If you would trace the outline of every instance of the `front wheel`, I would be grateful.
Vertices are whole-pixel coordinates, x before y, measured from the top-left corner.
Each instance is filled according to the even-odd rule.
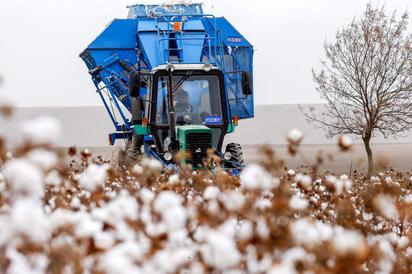
[[[228,152],[231,154],[231,158],[225,165],[225,167],[230,168],[241,168],[244,164],[244,160],[242,148],[240,144],[235,143],[231,143],[226,146],[226,152]]]

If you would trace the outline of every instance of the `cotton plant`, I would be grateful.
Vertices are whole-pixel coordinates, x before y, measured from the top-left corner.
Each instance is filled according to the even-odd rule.
[[[388,172],[371,178],[315,172],[315,170],[289,169],[279,162],[269,160],[246,167],[237,178],[223,172],[195,171],[183,168],[178,172],[164,171],[160,162],[149,158],[130,168],[120,168],[107,161],[98,160],[87,150],[77,155],[81,168],[72,168],[55,148],[62,133],[62,127],[55,118],[44,117],[24,122],[29,128],[20,131],[21,147],[13,151],[13,157],[8,157],[0,168],[0,259],[0,273],[80,273],[101,274],[160,273],[407,273],[411,271],[408,261],[412,259],[411,239],[412,195],[410,191],[410,176]],[[295,129],[288,137],[294,155],[298,155],[299,146],[303,140],[303,134]],[[348,147],[352,144],[345,136],[344,145]],[[36,129],[44,130],[51,134],[38,133]]]

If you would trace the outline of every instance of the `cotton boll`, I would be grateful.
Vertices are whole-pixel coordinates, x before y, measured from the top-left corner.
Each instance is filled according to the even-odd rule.
[[[47,272],[47,268],[49,264],[49,260],[46,256],[41,254],[32,256],[31,259],[27,258],[26,256],[14,249],[8,249],[6,255],[9,260],[10,264],[7,271],[7,274],[42,274]]]
[[[1,230],[0,237],[0,246],[5,246],[12,238],[13,240],[15,236],[15,232],[10,220],[10,217],[6,215],[2,214],[0,214],[0,232]]]
[[[140,259],[140,258],[146,251],[140,246],[138,242],[126,242],[118,245],[113,248],[108,252],[101,256],[98,262],[99,269],[104,270],[105,273],[110,274],[120,274],[135,273],[137,274],[142,273],[139,269],[135,263],[136,259]]]
[[[287,172],[289,176],[293,176],[292,177],[296,175],[296,172],[293,170],[288,170],[288,172]]]
[[[334,232],[332,227],[328,225],[318,221],[313,223],[305,219],[301,219],[296,221],[291,224],[291,230],[294,240],[297,244],[301,244],[311,246],[315,245],[320,242],[330,240],[332,237]]]
[[[180,197],[176,194],[172,192],[168,192],[164,191],[166,192],[161,192],[157,198],[156,199],[154,204],[154,208],[156,212],[161,213],[167,210],[168,208],[181,206],[181,202]]]
[[[54,117],[50,117],[44,116],[45,117],[40,117],[27,121],[23,122],[20,129],[23,142],[35,145],[56,145],[61,139],[62,131],[62,127],[60,121]]]
[[[262,257],[264,258],[258,258],[257,254],[256,247],[252,245],[249,245],[246,249],[246,254],[247,270],[246,268],[247,273],[267,273],[268,271],[273,265],[272,255],[271,254],[267,254]]]
[[[299,173],[299,174],[296,175],[296,182],[302,187],[306,190],[311,190],[312,188],[312,178],[310,176]]]
[[[304,249],[300,247],[293,247],[288,250],[283,254],[282,258],[283,264],[291,266],[295,266],[298,262],[312,263],[316,260],[315,256],[309,253]]]
[[[97,220],[93,219],[90,215],[85,213],[82,213],[76,216],[78,217],[77,223],[75,229],[76,236],[82,238],[92,238],[103,230],[103,223]]]
[[[220,193],[220,189],[218,187],[214,186],[210,186],[206,188],[203,194],[203,198],[206,200],[213,200],[217,199]]]
[[[326,181],[327,183],[332,185],[336,184],[337,178],[335,176],[331,175],[330,175],[326,177]]]
[[[206,274],[205,268],[203,264],[199,262],[192,262],[189,267],[187,271],[188,272],[183,272],[180,274]]]
[[[142,200],[145,205],[149,204],[154,200],[155,196],[155,194],[151,191],[145,188],[144,188],[140,190],[139,195],[140,199]]]
[[[181,247],[183,248],[172,249],[168,249],[157,252],[153,259],[155,265],[157,270],[161,270],[161,273],[177,273],[179,268],[190,261],[190,259],[194,257],[195,253],[194,249],[189,248]]]
[[[1,172],[0,173],[0,193],[4,193],[6,190],[6,184],[4,180],[4,178]]]
[[[256,228],[256,232],[259,237],[264,240],[268,238],[270,234],[270,230],[267,224],[266,220],[265,220],[262,218],[261,218],[257,221]]]
[[[340,147],[342,151],[347,151],[351,149],[353,145],[353,142],[352,138],[348,135],[341,135],[339,139],[339,147]]]
[[[315,261],[315,257],[311,254],[310,254],[300,247],[295,247],[288,250],[283,254],[282,255],[282,259],[280,264],[276,265],[270,270],[269,274],[297,274],[298,272],[296,269],[296,265],[300,262],[307,263],[305,264],[311,263]]]
[[[342,186],[342,187],[346,192],[350,192],[353,185],[353,184],[352,180],[350,180],[348,175],[344,174],[340,176],[340,182],[339,182]]]
[[[326,184],[328,188],[336,194],[339,195],[341,195],[345,189],[350,189],[352,186],[352,182],[348,179],[346,175],[341,176],[341,178],[339,179],[334,176],[331,175],[326,177]]]
[[[245,220],[240,222],[237,228],[237,238],[240,240],[246,241],[252,238],[253,234],[253,223],[247,220]]]
[[[30,239],[35,242],[40,242],[44,241],[48,238],[49,234],[49,224],[48,219],[43,210],[41,202],[28,198],[23,198],[17,200],[11,209],[10,216],[10,221],[13,228],[15,234],[27,236]]]
[[[388,240],[384,239],[380,240],[378,245],[380,251],[382,255],[379,262],[379,270],[381,270],[377,273],[392,273],[394,267],[394,263],[396,260],[396,254],[391,243]]]
[[[168,182],[168,183],[173,184],[178,184],[180,182],[180,178],[179,174],[175,174],[171,176],[170,175]]]
[[[272,202],[268,199],[257,199],[253,206],[255,209],[262,210],[262,211],[265,210],[272,208]]]
[[[222,201],[226,209],[230,211],[236,211],[241,210],[244,204],[246,199],[245,196],[240,193],[236,191],[227,191],[222,194],[221,202]]]
[[[399,218],[399,213],[394,202],[393,198],[390,196],[385,194],[381,194],[374,199],[374,204],[375,206],[385,218],[392,220],[395,220]]]
[[[94,191],[99,187],[103,186],[105,184],[107,177],[107,172],[110,166],[106,165],[100,165],[92,164],[87,168],[85,172],[80,175],[79,180],[80,185],[86,189],[90,191]]]
[[[44,181],[46,185],[55,186],[59,186],[62,182],[63,181],[58,171],[54,170],[47,174],[44,180]]]
[[[272,274],[297,274],[297,273],[294,267],[289,265],[279,264],[274,266],[273,266],[269,272],[267,273]]]
[[[136,220],[138,215],[138,205],[136,200],[134,197],[130,196],[128,192],[122,191],[116,198],[100,208],[95,209],[91,212],[92,216],[101,221],[111,224],[115,226],[120,222],[127,220]]]
[[[43,174],[40,169],[36,166],[30,161],[23,159],[13,159],[6,163],[3,169],[3,173],[5,180],[9,181],[11,186],[12,192],[17,195],[22,195],[40,198],[44,196],[43,183]]]
[[[193,235],[194,240],[198,242],[202,242],[206,241],[206,236],[209,231],[208,227],[200,225],[200,226],[197,227]]]
[[[240,262],[241,256],[237,248],[235,241],[231,238],[224,234],[217,231],[210,231],[206,236],[206,242],[201,248],[201,253],[206,262],[210,265],[221,271],[229,269],[236,266]]]
[[[302,219],[294,222],[291,226],[291,231],[294,239],[296,243],[301,244],[308,245],[310,246],[315,244],[319,242],[320,240],[320,236],[318,231],[314,225],[308,221],[304,219]]]
[[[220,212],[220,208],[219,204],[217,200],[212,200],[207,203],[207,209],[210,214],[214,215],[218,215]]]
[[[132,171],[135,175],[139,175],[143,174],[144,170],[142,166],[137,164],[133,167]]]
[[[295,195],[296,196],[293,196],[289,202],[289,205],[292,209],[297,210],[304,210],[308,207],[309,203],[308,201],[300,197]]]
[[[376,183],[380,182],[380,178],[377,176],[371,176],[370,181],[372,183]]]
[[[56,210],[52,212],[49,216],[49,224],[51,228],[52,231],[57,229],[63,226],[75,224],[82,217],[78,215],[80,215],[85,214],[81,212],[83,211],[75,212],[64,209],[56,209]]]
[[[363,220],[367,221],[371,221],[372,220],[374,216],[373,213],[371,213],[363,212],[362,215]]]
[[[238,224],[238,220],[234,218],[228,218],[223,224],[219,226],[218,231],[224,234],[228,237],[232,239],[234,239],[234,238],[236,234],[236,229]]]
[[[288,142],[292,144],[296,145],[300,144],[303,139],[304,135],[303,134],[300,130],[297,129],[293,129],[288,133],[287,138]]]
[[[410,195],[406,195],[404,198],[404,202],[410,204],[412,204],[412,194],[408,194]],[[1,178],[0,181],[1,183]]]
[[[55,167],[58,162],[58,158],[56,154],[52,152],[48,151],[44,149],[38,149],[31,151],[27,156],[27,158],[39,167],[45,171],[47,171],[54,167]]]
[[[79,198],[78,197],[74,197],[71,201],[70,206],[72,207],[70,208],[77,209],[81,208],[82,204]]]
[[[168,227],[169,231],[177,230],[183,228],[186,224],[187,214],[184,208],[181,203],[180,198],[177,194],[170,192],[161,192],[157,198],[154,202],[154,210],[162,216],[162,219]]]
[[[280,183],[278,178],[273,178],[265,169],[260,166],[255,164],[251,164],[244,169],[240,175],[241,183],[243,188],[254,190],[269,190],[278,187]]]
[[[403,249],[408,247],[410,242],[408,237],[402,236],[397,239],[397,245],[398,247]]]
[[[163,166],[161,162],[157,160],[149,158],[144,158],[142,162],[142,166],[147,170],[153,172],[161,172],[163,168]]]
[[[345,230],[341,229],[343,230],[337,232],[332,241],[332,244],[337,253],[342,256],[349,254],[361,255],[365,253],[366,247],[365,242],[363,237],[360,233],[356,231]]]
[[[94,240],[96,247],[101,248],[99,249],[107,250],[111,248],[115,243],[115,240],[113,234],[108,232],[99,232],[101,233],[96,233],[94,236]]]

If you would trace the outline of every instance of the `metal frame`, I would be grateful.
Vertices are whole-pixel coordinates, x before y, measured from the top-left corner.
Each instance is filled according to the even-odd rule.
[[[204,14],[201,5],[194,4],[187,7],[181,7],[181,13],[177,4],[176,9],[167,14],[167,9],[161,12],[152,14],[147,10],[157,5],[148,6],[140,5],[129,6],[130,10],[129,19],[123,20],[130,32],[125,34],[127,36],[131,34],[131,28],[141,20],[146,20],[154,21],[157,26],[157,41],[159,49],[163,49],[162,43],[170,44],[173,39],[179,46],[179,41],[195,41],[204,40],[199,64],[208,63],[220,69],[224,76],[224,86],[226,90],[222,103],[226,104],[227,114],[224,119],[230,122],[233,113],[232,106],[233,101],[240,101],[245,98],[239,97],[239,87],[229,75],[224,56],[231,56],[234,64],[241,64],[229,50],[228,41],[224,42],[232,34],[246,41],[242,47],[249,47],[248,57],[252,58],[254,48],[223,18],[218,18],[211,14]],[[109,116],[114,125],[116,132],[109,135],[110,140],[124,139],[129,138],[133,132],[133,125],[124,109],[130,110],[130,97],[127,86],[129,74],[138,72],[149,77],[153,75],[150,71],[154,68],[150,67],[150,60],[146,60],[144,55],[145,45],[140,43],[137,29],[135,49],[131,49],[130,39],[126,39],[117,46],[112,46],[117,44],[111,43],[110,28],[110,24],[105,31],[92,44],[81,55],[88,67],[98,93]],[[185,34],[196,33],[196,30],[187,30],[183,28],[180,32],[181,37],[171,37],[172,30],[172,23],[185,21],[200,20],[204,27],[204,37],[184,37]],[[170,50],[182,50],[177,45],[176,49],[165,48],[157,53],[161,64],[180,63],[180,60],[174,61],[170,60]],[[124,58],[126,51],[135,53],[133,60],[137,60],[136,64]],[[122,61],[131,65],[129,69],[121,69],[118,64]],[[110,53],[110,57],[103,59],[101,52]],[[247,71],[252,72],[252,63],[249,59]],[[167,23],[167,29],[163,30],[158,26],[163,23]],[[143,100],[151,106],[155,103],[151,100]],[[141,13],[131,10],[136,7],[141,8]],[[124,24],[118,20],[116,28],[120,32],[119,25]],[[229,97],[229,92],[235,95],[235,99]],[[244,106],[245,111],[249,111],[248,107]],[[152,142],[154,138],[144,141]],[[245,116],[253,116],[250,112]],[[209,60],[203,63],[204,58]],[[147,151],[151,151],[149,146]]]

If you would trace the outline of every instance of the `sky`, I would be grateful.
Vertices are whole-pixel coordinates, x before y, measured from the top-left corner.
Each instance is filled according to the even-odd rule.
[[[12,101],[16,106],[25,107],[60,106],[97,106],[101,104],[85,66],[78,56],[87,46],[104,28],[113,18],[126,18],[127,14],[126,6],[135,3],[159,2],[160,1],[92,0],[0,0],[0,75],[4,80],[0,90],[0,96]],[[206,0],[206,9],[219,16],[224,16],[255,46],[255,103],[260,105],[265,104],[293,104],[320,103],[312,79],[311,68],[319,68],[320,59],[323,55],[323,44],[325,40],[332,40],[337,30],[349,24],[355,16],[361,15],[369,0]],[[411,0],[371,0],[372,3],[386,6],[388,11],[396,9],[403,11],[412,4]],[[408,30],[412,31],[412,24]]]

